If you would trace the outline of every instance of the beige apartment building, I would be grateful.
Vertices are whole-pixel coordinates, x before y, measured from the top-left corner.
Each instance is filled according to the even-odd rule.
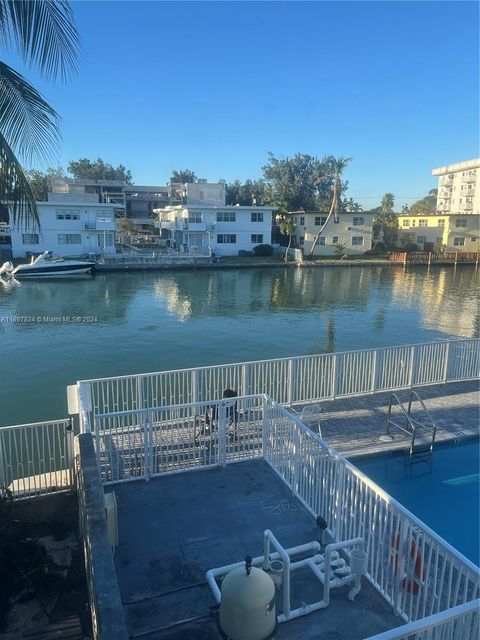
[[[327,224],[328,212],[293,212],[289,214],[292,218],[295,226],[294,234],[292,236],[292,245],[303,249],[305,256],[309,255],[315,238],[321,229],[322,233],[316,246],[314,255],[335,256],[336,245],[344,245],[344,252],[348,255],[361,254],[372,248],[373,228],[373,214],[369,212],[347,213],[342,212],[337,217],[332,216]]]
[[[436,245],[446,245],[446,252],[475,252],[480,250],[479,238],[480,234],[480,187],[477,183],[480,170],[480,158],[433,169],[432,175],[438,176],[439,181],[436,211],[429,214],[407,214],[398,216],[398,231],[397,246],[402,247],[415,244],[419,250],[432,251]]]

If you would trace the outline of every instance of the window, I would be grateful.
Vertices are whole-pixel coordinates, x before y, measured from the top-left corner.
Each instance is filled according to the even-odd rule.
[[[465,237],[454,237],[454,240],[453,245],[456,246],[464,246],[465,244]]]
[[[458,229],[459,227],[466,228],[467,226],[467,220],[464,218],[458,218],[460,219],[456,219],[455,225]]]
[[[352,246],[359,246],[363,245],[364,240],[363,236],[352,236]]]
[[[220,244],[236,244],[236,234],[218,234],[217,237],[217,243]]]
[[[365,224],[364,217],[360,216],[354,216],[353,219],[353,226],[362,226]]]
[[[332,240],[332,244],[338,244],[339,238],[338,236],[333,236]]]
[[[418,227],[426,227],[428,226],[428,222],[427,219],[421,219],[420,218]]]
[[[445,225],[445,219],[439,219],[438,222],[438,227],[444,227]]]
[[[251,215],[251,222],[263,222],[263,212],[252,212]]]
[[[422,244],[423,244],[427,241],[427,237],[425,236],[417,236],[417,243]]]
[[[300,226],[305,226],[305,217],[300,217]]]
[[[416,220],[412,220],[411,222],[411,226],[414,227],[416,226]]]
[[[263,244],[263,234],[251,234],[251,243],[256,244]]]
[[[325,216],[316,216],[315,219],[315,226],[323,226],[326,222],[327,217]]]
[[[319,240],[319,245],[325,245],[326,238],[324,237],[320,237]]]
[[[300,236],[299,239],[299,244],[300,246],[304,246],[304,236]]]
[[[477,242],[478,238],[476,236],[472,236],[471,238],[471,242]]]
[[[236,212],[232,211],[227,211],[229,212],[217,212],[217,222],[236,222]]]
[[[410,225],[410,220],[406,219],[404,219],[402,223],[402,226],[405,227],[409,227]]]
[[[188,222],[191,224],[197,224],[202,222],[202,214],[201,212],[189,211],[188,214]]]
[[[74,209],[56,209],[56,220],[80,220],[80,210]]]
[[[81,234],[58,234],[58,244],[81,244]]]
[[[26,234],[22,234],[22,243],[25,244],[39,244],[39,235],[36,233],[24,233]]]

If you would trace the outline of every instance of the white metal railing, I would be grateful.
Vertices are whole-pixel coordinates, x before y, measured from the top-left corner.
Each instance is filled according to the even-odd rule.
[[[198,469],[225,464],[229,462],[262,456],[262,433],[265,398],[261,396],[251,396],[219,401],[139,410],[97,415],[93,427],[96,449],[102,481],[107,484],[151,477],[166,473]]]
[[[475,600],[446,611],[441,612],[418,621],[413,622],[370,637],[366,640],[472,640],[479,637],[480,600]]]
[[[235,389],[239,395],[266,394],[283,404],[290,405],[343,397],[463,380],[480,378],[480,339],[469,339],[356,351],[322,354],[194,368],[80,381],[78,385],[84,419],[83,428],[88,429],[88,423],[93,423],[95,415],[108,413],[199,402],[221,398],[224,388]]]
[[[58,420],[3,427],[0,428],[0,494],[8,490],[12,493],[13,497],[26,497],[69,490],[73,485],[73,431],[70,419]]]

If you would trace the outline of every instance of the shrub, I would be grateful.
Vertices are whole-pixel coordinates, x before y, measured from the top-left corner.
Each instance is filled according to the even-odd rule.
[[[273,248],[271,245],[267,244],[264,244],[254,247],[253,251],[253,255],[256,256],[272,256],[273,254]]]

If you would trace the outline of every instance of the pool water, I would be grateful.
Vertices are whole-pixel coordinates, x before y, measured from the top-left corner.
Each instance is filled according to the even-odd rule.
[[[420,462],[410,466],[405,464],[405,453],[398,453],[362,458],[352,461],[358,468],[470,560],[479,566],[480,554],[479,508],[480,500],[480,471],[479,441],[444,446],[436,445],[430,462]]]

